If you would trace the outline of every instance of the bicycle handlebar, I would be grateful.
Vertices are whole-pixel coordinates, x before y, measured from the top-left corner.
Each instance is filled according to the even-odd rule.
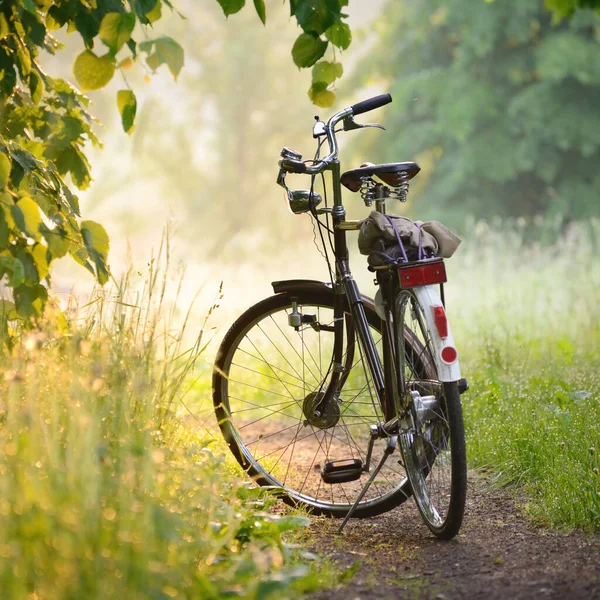
[[[330,148],[330,154],[312,165],[290,159],[284,159],[279,162],[280,167],[287,172],[313,175],[322,173],[337,157],[338,153],[338,146],[335,134],[335,126],[342,120],[347,117],[362,114],[378,108],[392,102],[392,98],[389,93],[376,96],[353,105],[342,110],[334,114],[329,120],[326,126],[326,133]]]
[[[354,116],[365,113],[385,105],[392,102],[391,94],[387,93],[360,102],[356,104],[351,106],[352,111]]]

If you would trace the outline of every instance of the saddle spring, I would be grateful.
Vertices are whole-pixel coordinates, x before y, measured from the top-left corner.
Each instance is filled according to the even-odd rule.
[[[409,177],[407,171],[401,171],[397,174],[400,181],[400,184],[390,189],[389,193],[389,197],[399,200],[401,202],[406,202],[409,189]]]
[[[374,201],[380,198],[378,191],[382,184],[374,182],[371,176],[364,176],[360,178],[361,184],[360,193],[365,205],[370,207]],[[396,199],[402,202],[406,202],[409,189],[409,177],[407,171],[401,171],[397,173],[399,184],[393,187],[386,187],[387,195],[388,198]]]
[[[380,185],[375,182],[371,177],[367,175],[360,178],[361,184],[360,190],[360,194],[366,206],[371,207],[377,196],[377,190]]]

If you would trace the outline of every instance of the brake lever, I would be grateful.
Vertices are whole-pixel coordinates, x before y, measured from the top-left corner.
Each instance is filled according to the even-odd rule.
[[[354,121],[354,117],[351,115],[343,118],[343,127],[344,131],[349,131],[358,129],[363,128],[377,128],[381,129],[385,131],[385,127],[378,124],[373,123],[369,124],[359,124]]]

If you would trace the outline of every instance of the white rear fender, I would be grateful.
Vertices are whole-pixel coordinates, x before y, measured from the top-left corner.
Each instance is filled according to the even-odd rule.
[[[440,381],[447,382],[458,381],[461,377],[457,353],[449,323],[445,315],[445,311],[439,295],[437,286],[431,285],[416,287],[412,289],[422,309],[430,336],[433,356],[437,368]]]

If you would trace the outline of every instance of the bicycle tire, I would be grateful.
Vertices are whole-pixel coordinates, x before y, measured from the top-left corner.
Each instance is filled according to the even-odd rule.
[[[240,372],[257,375],[257,365],[268,364],[263,354],[249,347],[270,336],[264,330],[277,315],[276,327],[270,327],[274,338],[288,332],[295,335],[315,334],[310,324],[299,334],[287,325],[287,314],[295,297],[299,308],[307,314],[317,308],[317,317],[323,326],[332,315],[334,294],[330,290],[317,291],[300,285],[295,290],[269,297],[251,307],[237,319],[225,336],[218,352],[213,375],[213,403],[219,426],[229,448],[239,464],[259,485],[278,487],[283,499],[287,504],[307,506],[313,514],[342,517],[347,514],[365,479],[347,483],[325,484],[321,482],[320,469],[328,459],[348,459],[356,455],[364,459],[369,425],[381,421],[382,417],[374,390],[368,391],[363,385],[372,386],[364,365],[361,348],[356,342],[357,357],[340,393],[340,414],[337,422],[321,429],[308,422],[303,409],[310,394],[315,392],[326,369],[322,367],[319,375],[301,384],[297,352],[287,351],[296,358],[286,357],[285,352],[273,352],[280,364],[268,366],[260,381],[266,380],[272,388],[247,381],[246,389],[239,379]],[[359,518],[374,516],[392,509],[404,502],[410,495],[410,484],[403,469],[393,458],[388,460],[382,472],[354,513]],[[276,438],[284,439],[289,422],[296,427],[295,437],[279,449],[279,459],[269,445]],[[372,305],[366,305],[365,310],[368,323],[374,332],[381,332],[381,322]],[[273,410],[259,395],[283,396],[287,406]],[[386,445],[386,439],[375,443],[372,462],[376,464]],[[354,433],[352,419],[361,421],[361,432]],[[245,399],[240,397],[243,389],[254,390]],[[257,449],[269,437],[265,453]],[[271,420],[261,424],[263,433],[258,433],[257,422]],[[290,452],[285,465],[280,464],[286,452]],[[292,383],[296,385],[297,395],[291,394]],[[344,317],[347,322],[350,316],[346,306]],[[332,338],[334,333],[324,332]],[[354,373],[356,367],[363,372]]]
[[[462,523],[466,500],[467,476],[466,453],[461,401],[457,382],[442,382],[436,379],[420,380],[407,363],[400,357],[401,388],[405,395],[403,409],[400,414],[399,444],[407,474],[419,512],[430,531],[440,539],[452,539],[458,532]],[[423,308],[411,291],[403,290],[397,296],[397,320],[400,336],[403,328],[407,326],[419,337],[423,350],[428,356],[424,359],[434,370],[433,344],[423,316]]]

